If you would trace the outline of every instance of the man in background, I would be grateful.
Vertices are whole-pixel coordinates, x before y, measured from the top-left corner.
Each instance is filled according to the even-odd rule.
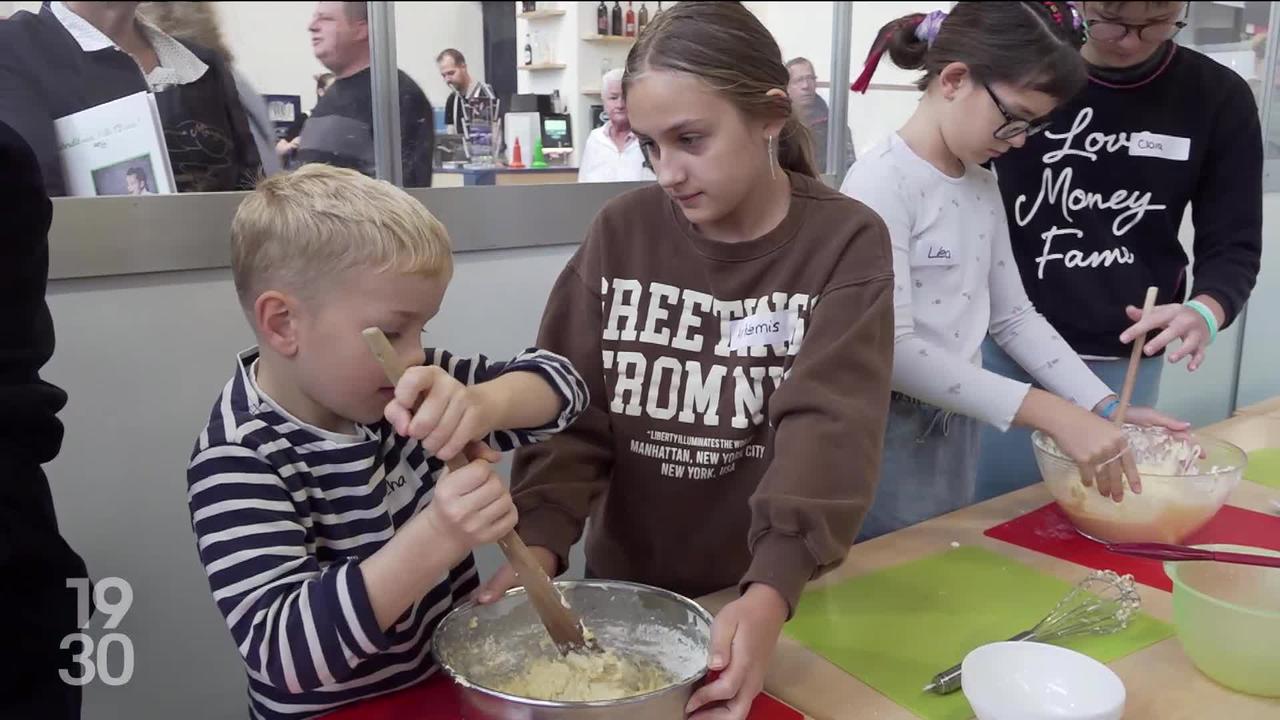
[[[787,62],[790,78],[787,90],[797,117],[810,132],[816,169],[821,173],[827,172],[827,153],[829,126],[829,109],[827,103],[817,93],[817,78],[812,62],[803,57],[797,57]],[[847,157],[851,164],[855,158],[852,136],[847,126],[844,130]]]
[[[376,176],[373,137],[373,104],[367,2],[318,2],[309,29],[314,56],[335,76],[335,81],[320,99],[302,131],[296,155],[297,163],[317,162],[354,169],[368,176]],[[404,182],[408,187],[428,187],[431,181],[434,132],[432,107],[420,87],[404,72],[398,71],[400,129]]]
[[[76,590],[68,587],[68,581],[88,577],[84,562],[59,534],[49,483],[42,467],[59,453],[64,429],[56,415],[68,399],[64,391],[40,379],[39,369],[50,359],[54,348],[53,322],[45,300],[48,266],[48,232],[53,211],[35,153],[14,129],[0,121],[0,215],[6,222],[0,249],[0,309],[7,321],[0,325],[0,578],[0,616],[6,620],[2,646],[7,670],[0,674],[0,718],[7,720],[67,720],[80,717],[81,687],[63,681],[58,672],[65,669],[73,678],[82,676],[71,657],[85,649],[77,642],[62,650],[62,639],[78,631]]]
[[[485,98],[491,100],[496,97],[491,86],[475,78],[471,75],[464,55],[457,49],[450,48],[441,52],[436,59],[442,79],[453,90],[446,101],[445,116],[445,126],[453,125],[457,134],[466,135],[466,103],[476,98]]]

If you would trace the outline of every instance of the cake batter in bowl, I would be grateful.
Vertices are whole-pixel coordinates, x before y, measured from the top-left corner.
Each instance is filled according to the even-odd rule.
[[[613,581],[562,581],[556,583],[604,652],[560,656],[520,587],[512,590],[493,605],[463,604],[444,618],[433,635],[433,651],[445,672],[459,684],[466,720],[542,720],[553,719],[651,720],[684,717],[684,708],[706,671],[712,617],[695,602],[674,593],[644,585]]]
[[[1099,494],[1096,488],[1083,486],[1077,466],[1058,449],[1051,437],[1037,430],[1032,436],[1037,464],[1050,493],[1080,532],[1094,539],[1107,542],[1157,542],[1179,544],[1206,524],[1216,515],[1240,481],[1247,462],[1247,455],[1234,444],[1206,436],[1190,441],[1174,436],[1164,429],[1126,425],[1124,429],[1142,479],[1142,493],[1127,492],[1119,503]]]

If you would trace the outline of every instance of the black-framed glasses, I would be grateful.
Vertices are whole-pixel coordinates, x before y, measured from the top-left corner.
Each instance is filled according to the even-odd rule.
[[[1027,137],[1034,136],[1049,126],[1051,122],[1049,116],[1028,120],[1017,117],[1010,112],[988,84],[982,83],[997,109],[1005,119],[1005,123],[994,131],[993,136],[1000,140],[1008,140],[1025,133]]]
[[[1183,21],[1167,21],[1155,23],[1131,24],[1108,20],[1096,19],[1085,19],[1084,22],[1087,38],[1104,42],[1116,42],[1122,40],[1131,33],[1135,33],[1142,42],[1163,42],[1176,37],[1187,24]]]

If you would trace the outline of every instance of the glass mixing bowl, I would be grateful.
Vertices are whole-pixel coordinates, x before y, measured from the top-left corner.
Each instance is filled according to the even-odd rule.
[[[1037,430],[1032,436],[1035,457],[1043,479],[1053,497],[1079,531],[1095,539],[1108,542],[1148,542],[1181,543],[1211,520],[1240,481],[1247,462],[1246,453],[1233,444],[1203,435],[1190,442],[1175,437],[1164,429],[1125,425],[1124,430],[1141,475],[1143,492],[1136,494],[1128,490],[1119,503],[1100,495],[1096,488],[1083,485],[1077,465],[1066,457],[1047,434]]]

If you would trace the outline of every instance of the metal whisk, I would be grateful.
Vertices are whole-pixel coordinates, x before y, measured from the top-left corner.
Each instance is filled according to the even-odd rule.
[[[1046,616],[1031,629],[1013,636],[1010,641],[1026,641],[1047,642],[1083,634],[1107,635],[1126,628],[1130,619],[1142,606],[1131,575],[1121,576],[1110,570],[1093,572],[1068,592]],[[961,687],[961,665],[957,665],[935,676],[930,684],[923,691],[948,695]]]

